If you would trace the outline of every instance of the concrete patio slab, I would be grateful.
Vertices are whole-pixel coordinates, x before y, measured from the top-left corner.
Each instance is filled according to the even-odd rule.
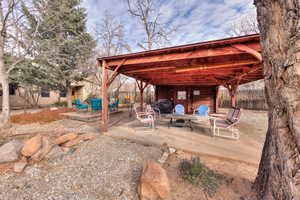
[[[234,140],[217,137],[212,137],[209,127],[201,124],[193,131],[188,128],[170,127],[169,129],[167,126],[168,121],[163,119],[157,126],[156,130],[152,132],[148,132],[142,131],[137,127],[138,123],[133,118],[131,122],[128,122],[119,126],[112,127],[106,135],[119,138],[131,140],[145,144],[158,145],[165,143],[172,147],[186,151],[209,155],[229,159],[236,160],[256,165],[258,165],[260,158],[267,127],[267,116],[266,112],[243,111],[243,115],[238,126],[241,136],[239,140]]]

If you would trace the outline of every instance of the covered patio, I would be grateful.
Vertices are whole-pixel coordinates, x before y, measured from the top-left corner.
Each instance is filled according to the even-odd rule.
[[[99,58],[98,60],[99,64],[102,68],[102,108],[101,128],[105,133],[108,128],[107,91],[109,86],[118,75],[122,74],[136,79],[140,92],[141,98],[141,109],[143,106],[143,92],[150,83],[156,87],[155,94],[156,100],[161,99],[169,99],[174,104],[183,104],[187,113],[192,113],[195,108],[200,105],[208,105],[211,114],[218,112],[218,90],[219,86],[223,86],[228,89],[231,99],[232,106],[235,108],[236,92],[239,85],[264,78],[263,77],[262,60],[260,52],[259,34],[250,35],[192,44],[172,47],[129,54]],[[108,70],[112,70],[111,77],[108,76]]]
[[[231,99],[232,107],[235,107],[237,89],[239,85],[258,80],[263,78],[262,59],[260,51],[260,39],[259,34],[230,38],[148,51],[123,55],[99,58],[98,61],[102,69],[102,100],[103,106],[101,122],[101,129],[105,134],[122,139],[127,139],[150,145],[159,145],[166,143],[171,146],[182,150],[240,161],[257,165],[260,157],[267,126],[267,117],[266,112],[244,111],[241,120],[237,127],[240,131],[241,135],[239,140],[232,140],[216,137],[212,137],[209,126],[202,126],[193,131],[184,127],[174,127],[168,128],[168,119],[162,117],[156,123],[156,127],[155,131],[148,133],[134,130],[134,125],[135,121],[131,119],[121,125],[113,126],[108,130],[107,92],[108,88],[115,78],[120,74],[126,75],[135,79],[139,88],[141,97],[140,107],[143,108],[143,93],[146,87],[150,84],[155,86],[155,99],[169,99],[174,105],[178,104],[182,104],[185,108],[187,114],[191,114],[200,105],[208,105],[210,114],[216,113],[220,113],[218,106],[218,94],[219,86],[223,86],[228,89]],[[226,113],[228,110],[221,109],[221,112]],[[112,71],[109,78],[108,70]]]

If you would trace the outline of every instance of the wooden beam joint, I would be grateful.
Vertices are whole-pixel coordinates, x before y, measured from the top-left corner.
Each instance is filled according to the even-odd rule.
[[[235,44],[231,46],[237,49],[247,53],[255,57],[258,61],[262,62],[263,61],[262,58],[261,54],[257,51],[251,48],[246,45],[242,44]]]
[[[106,83],[106,86],[109,87],[110,85],[119,74],[119,71],[118,71],[123,64],[124,66],[124,64],[126,61],[126,59],[123,59],[123,60],[114,70],[110,78],[109,77]]]

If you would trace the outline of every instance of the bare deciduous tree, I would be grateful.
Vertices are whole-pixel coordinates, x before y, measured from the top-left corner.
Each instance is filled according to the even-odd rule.
[[[150,50],[154,48],[155,47],[161,47],[170,42],[169,39],[170,35],[176,31],[178,27],[172,28],[168,28],[165,24],[161,23],[160,18],[161,14],[159,10],[158,5],[155,5],[155,1],[151,0],[126,0],[128,7],[128,12],[133,16],[137,17],[142,25],[145,32],[146,36],[145,40],[138,43],[138,46],[145,50]]]
[[[249,14],[243,16],[236,20],[231,23],[229,28],[228,35],[233,37],[236,36],[240,36],[252,34],[259,33],[258,22],[257,24],[256,16],[252,14],[249,13]]]
[[[126,52],[130,52],[131,50],[129,45],[128,44],[124,39],[124,27],[116,18],[116,17],[111,14],[107,11],[105,11],[105,13],[101,23],[97,24],[95,32],[95,34],[97,38],[100,49],[100,56],[111,56],[120,54],[126,51]],[[113,90],[115,94],[115,98],[118,98],[119,92],[119,91],[122,86],[128,79],[129,78],[123,75],[118,75],[115,80],[113,86],[112,90]],[[98,70],[95,74],[96,75],[95,79],[101,86],[101,72],[99,71],[99,67],[97,67],[97,71]]]
[[[40,21],[37,21],[37,27],[31,36],[31,38],[26,38],[22,33],[24,26],[23,16],[21,12],[21,6],[24,6],[32,4],[28,1],[18,0],[8,0],[6,1],[0,0],[0,80],[2,88],[2,103],[1,122],[2,122],[1,126],[5,126],[9,125],[10,121],[10,113],[9,90],[9,76],[12,70],[20,63],[25,60],[25,57],[31,49],[34,39],[37,33],[37,30],[39,26]],[[15,60],[11,63],[7,64],[4,60],[8,52],[10,56],[14,56]]]
[[[129,52],[131,51],[129,46],[124,40],[124,26],[112,15],[107,11],[105,11],[105,13],[104,17],[100,23],[96,25],[95,34],[97,38],[100,48],[100,56],[108,56],[117,55],[123,52],[124,52],[124,50]]]

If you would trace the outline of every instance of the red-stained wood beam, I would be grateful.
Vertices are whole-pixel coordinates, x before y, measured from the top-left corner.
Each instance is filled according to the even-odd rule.
[[[222,68],[230,68],[235,66],[246,65],[253,64],[257,64],[261,61],[254,60],[250,60],[250,59],[248,60],[238,60],[234,62],[220,63],[212,63],[200,65],[199,66],[187,67],[178,68],[177,67],[176,72],[185,72],[201,70],[217,69]]]
[[[126,59],[123,59],[122,63],[119,64],[114,70],[110,78],[108,79],[106,83],[107,87],[111,86],[110,85],[119,74],[118,70],[119,70],[122,65],[126,62]]]
[[[140,64],[144,64],[158,62],[173,61],[187,59],[200,58],[209,57],[220,56],[235,55],[242,54],[245,52],[231,46],[222,46],[224,47],[212,48],[210,49],[206,48],[200,49],[196,49],[192,51],[183,52],[169,53],[167,52],[163,53],[165,54],[134,57],[127,58],[126,64],[129,65]],[[112,60],[108,61],[108,66],[118,66],[122,61],[118,59],[114,60]]]
[[[108,81],[107,80],[108,75],[106,62],[107,61],[103,60],[102,65],[102,99],[102,105],[101,124],[101,128],[103,132],[107,132],[108,130],[108,106],[107,93],[108,87],[107,89],[107,84],[104,84]]]
[[[254,65],[252,68],[245,72],[240,74],[240,75],[237,76],[225,82],[229,83],[233,82],[237,80],[241,80],[241,79],[249,74],[257,71],[261,69],[262,67],[262,65]]]
[[[123,72],[127,74],[134,73],[138,73],[147,72],[152,71],[150,72],[154,71],[165,70],[175,69],[177,67],[170,66],[172,67],[168,66],[170,67],[156,67],[148,68],[147,66],[147,68],[132,70],[125,71]]]
[[[258,52],[258,51],[251,48],[246,45],[242,44],[236,44],[232,45],[232,46],[237,49],[245,52],[248,53],[253,56],[259,61],[262,62],[262,58],[261,53]]]

